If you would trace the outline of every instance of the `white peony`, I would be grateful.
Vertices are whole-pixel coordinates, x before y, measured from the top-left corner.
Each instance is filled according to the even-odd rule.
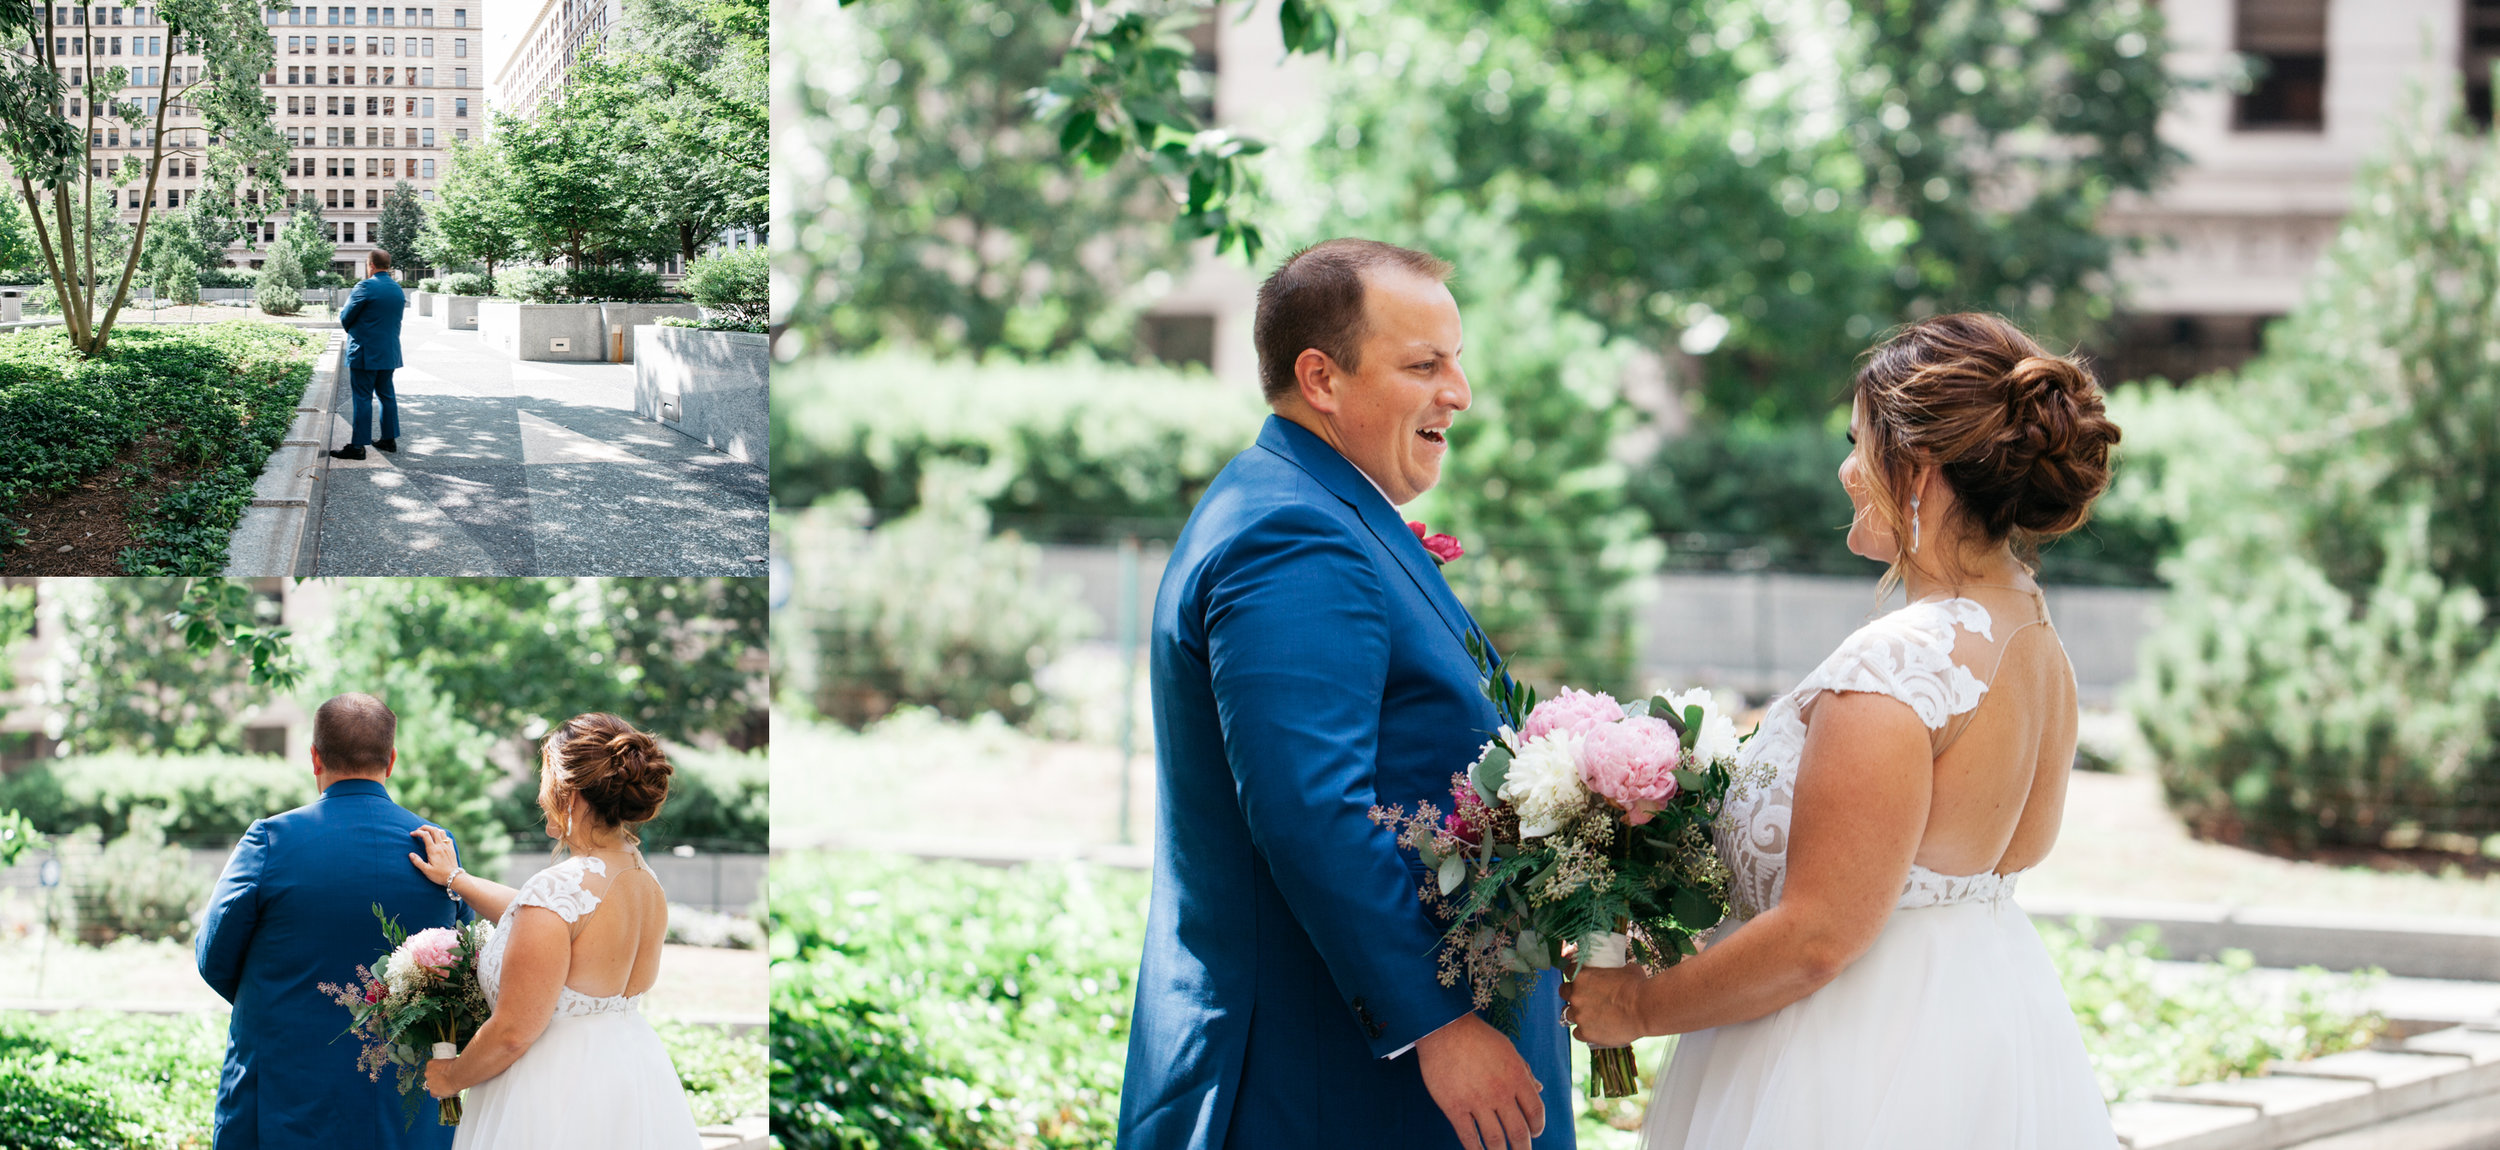
[[[393,995],[404,994],[415,985],[419,967],[413,955],[404,946],[388,956],[383,973],[383,981]]]
[[[1692,749],[1699,763],[1732,762],[1741,750],[1734,720],[1719,704],[1714,695],[1705,688],[1696,688],[1679,694],[1668,696],[1668,704],[1680,721],[1686,708],[1697,705],[1703,708],[1700,734]]]
[[[1497,797],[1512,806],[1519,816],[1522,838],[1541,838],[1561,828],[1585,805],[1588,793],[1579,773],[1581,734],[1558,730],[1519,745]]]

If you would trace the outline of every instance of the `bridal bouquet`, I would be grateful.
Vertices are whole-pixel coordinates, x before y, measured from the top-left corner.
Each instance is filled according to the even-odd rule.
[[[398,1067],[397,1083],[411,1123],[424,1092],[423,1073],[429,1059],[455,1057],[459,1045],[475,1034],[490,1012],[476,964],[493,927],[481,920],[457,928],[435,927],[409,935],[376,904],[373,909],[391,949],[371,967],[359,965],[354,985],[320,984],[319,991],[349,1010],[353,1021],[345,1033],[358,1035],[364,1044],[356,1066],[376,1082],[385,1066]],[[445,1125],[458,1125],[462,1112],[457,1095],[441,1100],[438,1120]]]
[[[1574,944],[1573,967],[1668,966],[1696,952],[1694,936],[1718,924],[1726,913],[1727,871],[1709,836],[1741,740],[1732,721],[1703,689],[1627,702],[1567,688],[1545,702],[1510,679],[1472,635],[1467,643],[1504,724],[1470,767],[1452,778],[1452,810],[1425,801],[1410,816],[1399,805],[1371,810],[1434,874],[1423,884],[1422,900],[1448,927],[1438,959],[1442,985],[1469,984],[1477,1007],[1506,1032],[1518,1033],[1518,1008],[1543,971],[1565,963],[1564,944]],[[1637,1090],[1637,1068],[1630,1047],[1593,1049],[1594,1093],[1621,1098]]]

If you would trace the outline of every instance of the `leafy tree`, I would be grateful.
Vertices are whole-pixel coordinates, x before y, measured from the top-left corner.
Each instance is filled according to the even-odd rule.
[[[523,250],[512,192],[514,178],[499,137],[489,136],[485,140],[455,143],[452,156],[438,189],[434,209],[424,215],[417,247],[425,261],[439,268],[481,264],[490,279],[497,265],[519,257]]]
[[[2097,212],[2116,191],[2150,188],[2174,158],[2153,132],[2170,94],[2159,11],[2136,0],[2089,0],[2048,9],[1996,0],[1899,0],[1849,7],[1849,22],[1827,27],[1821,10],[1757,1],[1603,0],[1560,6],[1517,0],[1381,0],[1359,20],[1376,63],[1342,70],[1311,178],[1284,182],[1324,190],[1329,225],[1353,231],[1453,212],[1515,228],[1524,262],[1557,261],[1570,307],[1647,346],[1687,351],[1698,379],[1679,381],[1715,414],[1819,422],[1872,334],[1906,318],[1965,307],[2003,311],[2055,340],[2081,340],[2104,303],[2113,242],[2094,229]]]
[[[2139,391],[2127,397],[2128,466],[2153,476],[2154,502],[2172,510],[2184,546],[2163,569],[2173,588],[2161,628],[2145,646],[2129,702],[2160,759],[2169,799],[2202,833],[2270,845],[2407,845],[2437,836],[2448,849],[2475,850],[2500,819],[2500,535],[2500,362],[2490,354],[2490,317],[2500,305],[2500,217],[2489,209],[2488,190],[2500,183],[2500,143],[2457,120],[2454,86],[2398,130],[2386,157],[2364,169],[2343,226],[2291,316],[2268,330],[2268,352],[2238,375],[2188,392]]]
[[[384,198],[378,229],[378,247],[389,254],[395,268],[414,269],[424,265],[417,240],[423,226],[425,214],[412,185],[403,179]]]
[[[319,203],[309,193],[301,196],[286,222],[280,228],[278,242],[287,245],[295,255],[298,277],[292,282],[299,288],[318,281],[330,272],[336,249],[335,243],[329,238]],[[276,260],[275,248],[264,260],[264,268]]]
[[[178,268],[188,268],[193,273],[192,282],[196,288],[198,270],[213,265],[222,258],[222,248],[206,243],[195,224],[194,213],[187,209],[166,212],[147,233],[140,264],[146,279],[160,294],[168,291]]]
[[[184,629],[166,624],[168,619],[193,608],[188,581],[172,579],[59,581],[67,656],[59,689],[65,744],[78,754],[125,748],[155,753],[242,752],[246,722],[269,700],[268,689],[252,683],[250,652],[221,644],[194,649]],[[260,626],[275,626],[279,604],[246,591],[244,605]]]
[[[622,159],[622,131],[613,114],[609,90],[576,90],[540,107],[528,121],[498,111],[493,134],[502,137],[516,232],[526,253],[541,260],[565,259],[569,270],[618,262],[642,262],[664,258],[674,247],[674,235],[662,235],[636,204],[646,193]]]
[[[35,265],[39,257],[25,211],[14,197],[0,196],[0,269],[15,270]]]
[[[65,83],[69,65],[56,57],[55,5],[0,5],[0,41],[32,46],[33,51],[0,54],[0,152],[20,199],[34,219],[38,252],[52,281],[72,344],[87,358],[104,355],[112,328],[138,274],[138,261],[154,211],[158,179],[168,158],[199,156],[204,162],[200,200],[231,205],[250,187],[264,203],[279,190],[277,175],[289,148],[273,125],[258,82],[274,61],[274,45],[257,0],[187,0],[159,8],[170,43],[204,58],[196,81],[176,81],[189,71],[165,67],[148,114],[139,101],[112,98],[125,89],[131,70],[119,66],[85,73],[86,87],[73,93]],[[147,141],[148,160],[106,175],[103,157],[90,155],[100,141],[123,132]],[[140,215],[130,242],[117,254],[106,233],[121,226],[110,194],[143,181]],[[202,127],[166,130],[165,120],[177,104],[197,111]],[[78,124],[61,117],[73,97],[83,112]]]
[[[1050,127],[1034,119],[1024,94],[1047,83],[1075,28],[1043,4],[1002,0],[869,1],[817,20],[787,21],[777,31],[780,95],[795,112],[778,131],[775,201],[784,218],[773,228],[796,252],[786,338],[799,349],[863,350],[890,343],[919,346],[940,354],[1005,354],[1039,359],[1079,347],[1125,359],[1134,347],[1132,286],[1153,271],[1180,267],[1187,250],[1169,234],[1170,198],[1147,163],[1132,157],[1072,179]]]
[[[606,34],[597,52],[576,63],[568,95],[598,102],[621,130],[615,140],[641,194],[633,204],[658,230],[672,236],[680,255],[690,263],[714,236],[733,228],[763,230],[769,220],[766,11],[760,0],[632,0],[621,23]]]

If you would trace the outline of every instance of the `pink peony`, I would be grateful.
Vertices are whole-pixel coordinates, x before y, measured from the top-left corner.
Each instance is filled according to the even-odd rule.
[[[1421,543],[1434,559],[1437,565],[1444,564],[1463,556],[1465,552],[1461,543],[1453,537],[1445,534],[1427,534],[1426,525],[1419,521],[1409,521],[1408,525]]]
[[[459,940],[458,933],[450,928],[437,927],[424,930],[410,936],[404,945],[404,951],[420,966],[437,971],[449,969],[453,964]]]
[[[1565,686],[1557,695],[1538,704],[1527,717],[1518,742],[1533,741],[1551,732],[1560,731],[1585,734],[1600,726],[1619,722],[1623,717],[1623,707],[1607,693],[1592,694]]]
[[[1582,748],[1581,775],[1588,788],[1627,811],[1626,824],[1643,825],[1679,793],[1673,773],[1681,758],[1681,740],[1673,728],[1661,719],[1636,717],[1594,728],[1587,735]]]
[[[1477,824],[1486,808],[1471,784],[1462,779],[1454,784],[1451,790],[1454,808],[1444,819],[1444,827],[1449,833],[1470,844],[1481,844],[1483,838]]]

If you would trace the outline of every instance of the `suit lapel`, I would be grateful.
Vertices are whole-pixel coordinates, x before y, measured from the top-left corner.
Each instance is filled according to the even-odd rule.
[[[1261,446],[1295,464],[1352,509],[1377,540],[1393,555],[1455,638],[1462,640],[1474,629],[1472,618],[1458,602],[1430,553],[1426,551],[1394,507],[1354,465],[1317,435],[1279,416],[1270,415],[1257,440]]]

